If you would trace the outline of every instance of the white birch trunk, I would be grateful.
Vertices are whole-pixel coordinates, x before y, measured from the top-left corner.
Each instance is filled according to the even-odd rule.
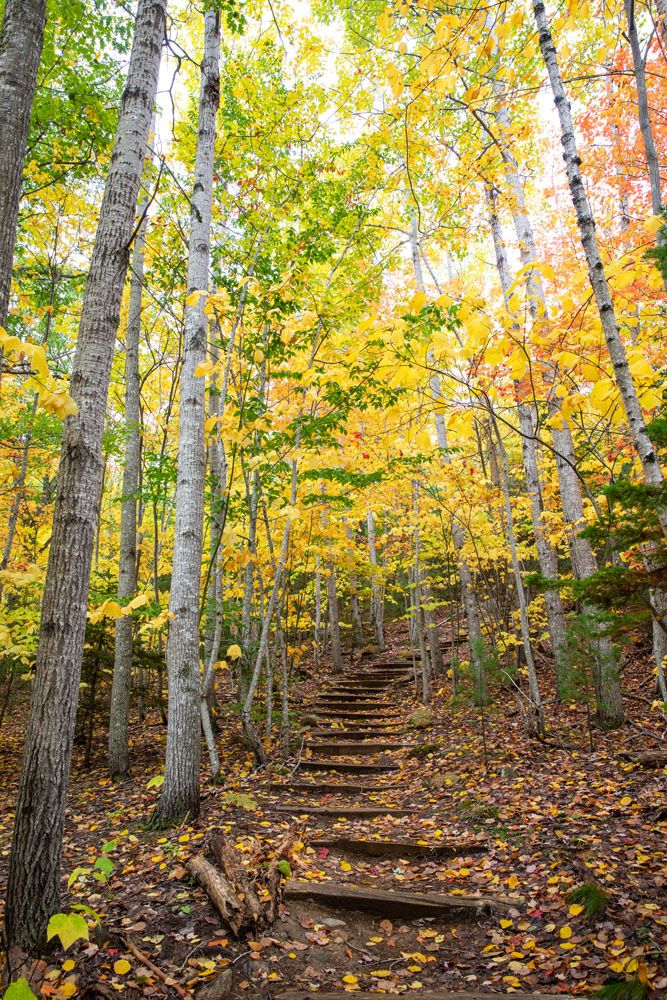
[[[71,386],[78,413],[65,421],[56,501],[30,710],[18,796],[8,884],[5,932],[7,943],[34,953],[44,942],[48,920],[60,907],[60,868],[67,785],[70,767],[86,622],[89,580],[99,509],[103,465],[102,442],[107,396],[144,158],[156,93],[166,13],[166,0],[140,0],[127,78],[83,302]]]
[[[543,577],[554,581],[558,580],[558,560],[557,555],[547,536],[544,518],[543,489],[539,470],[536,431],[535,406],[519,401],[518,412],[526,485],[531,507],[531,517],[540,570]],[[560,594],[554,589],[547,589],[544,595],[557,679],[561,677],[566,644],[566,622]],[[511,181],[512,195],[512,209],[518,238],[525,257],[533,241],[523,195],[523,188],[514,159],[508,154],[506,161],[506,174]],[[486,192],[497,267],[506,308],[511,314],[509,292],[512,282],[496,204],[495,192],[487,186]],[[502,124],[510,125],[508,120]],[[532,273],[528,272],[529,281]]]
[[[647,432],[641,407],[629,367],[624,343],[620,335],[610,291],[597,243],[594,221],[584,186],[570,105],[565,92],[543,0],[532,0],[541,51],[548,73],[561,128],[561,139],[568,180],[581,240],[587,263],[589,275],[615,379],[623,405],[631,437],[642,466],[645,480],[648,484],[661,485],[663,477],[654,446]],[[663,531],[667,537],[667,513],[660,518]]]
[[[384,613],[382,593],[382,586],[378,569],[378,565],[375,528],[374,512],[370,509],[367,513],[367,526],[369,550],[369,558],[371,565],[372,616],[374,625],[376,640],[380,652],[385,651],[384,628]]]
[[[141,463],[141,416],[139,352],[144,275],[144,253],[147,224],[148,200],[143,198],[139,206],[140,223],[134,245],[125,349],[125,452],[122,485],[121,516],[119,548],[119,574],[117,594],[120,604],[134,596],[137,585],[138,566],[137,555],[137,518]],[[124,615],[117,619],[115,629],[114,664],[110,708],[108,747],[110,772],[113,780],[124,779],[129,773],[129,723],[134,623],[132,615]],[[148,148],[146,159],[150,160],[150,152]]]
[[[201,701],[199,614],[202,558],[206,458],[204,436],[205,408],[205,380],[194,372],[206,358],[207,324],[204,308],[209,285],[210,244],[216,123],[220,94],[220,12],[211,9],[204,14],[204,56],[202,64],[195,174],[192,195],[187,290],[190,303],[185,306],[183,363],[181,373],[175,528],[167,657],[169,688],[167,743],[164,782],[152,822],[155,827],[172,825],[186,818],[193,819],[198,815],[200,803],[200,723]],[[189,298],[200,291],[194,302]]]
[[[451,517],[451,533],[457,557],[463,604],[468,627],[470,652],[476,684],[476,688],[480,698],[486,698],[486,682],[482,660],[482,650],[484,643],[482,635],[479,607],[475,590],[472,571],[463,553],[465,538],[463,530],[456,518]],[[442,399],[441,383],[438,376],[435,372],[430,379],[430,389],[436,407],[435,418],[437,443],[441,453],[442,462],[447,465],[451,464],[451,458],[448,452],[447,432],[444,415],[438,407]],[[411,243],[411,253],[416,284],[421,291],[425,290],[420,257],[416,215],[413,213],[411,219],[410,239]]]

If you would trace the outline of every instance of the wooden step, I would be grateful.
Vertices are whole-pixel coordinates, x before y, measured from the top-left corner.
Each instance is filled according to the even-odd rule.
[[[397,790],[394,785],[374,785],[345,782],[323,781],[309,782],[271,783],[270,790],[280,792],[318,792],[331,795],[340,794],[367,794],[383,793]]]
[[[393,661],[388,661],[383,663],[371,664],[368,665],[369,669],[375,673],[376,671],[383,672],[392,673],[396,671],[405,671],[408,669],[414,669],[414,665],[411,660],[397,660]],[[421,662],[419,660],[415,663],[418,670],[421,666]]]
[[[374,818],[390,815],[400,817],[416,814],[419,810],[397,806],[362,806],[341,804],[337,806],[326,806],[302,804],[289,804],[274,807],[276,812],[293,815],[312,815],[327,816],[335,818],[341,817],[350,818]]]
[[[368,701],[363,701],[353,698],[348,700],[335,698],[324,697],[320,697],[313,704],[313,708],[330,707],[339,708],[343,710],[354,710],[358,712],[365,710],[393,708],[394,706],[393,702],[376,700]]]
[[[316,760],[302,760],[299,765],[299,770],[328,770],[353,773],[379,773],[396,770],[400,768],[399,764],[393,762],[381,763],[364,763],[344,761],[320,758]]]
[[[434,861],[454,857],[462,857],[475,853],[481,853],[487,850],[487,845],[475,841],[471,842],[427,844],[422,844],[406,840],[380,840],[319,837],[308,845],[314,849],[324,848],[347,855],[359,855],[371,857],[403,859],[408,858],[422,858]]]
[[[525,993],[519,992],[505,993],[476,991],[472,992],[444,991],[440,990],[431,992],[415,991],[404,992],[398,995],[405,997],[409,1000],[504,1000],[550,1000],[571,1000],[574,994],[534,993]],[[347,992],[327,992],[319,990],[315,993],[308,990],[292,990],[274,994],[275,1000],[313,1000],[313,996],[320,1000],[348,1000],[351,994]],[[396,995],[384,992],[362,991],[354,991],[353,995],[360,1000],[385,1000],[388,995]]]
[[[391,742],[334,742],[321,743],[313,742],[306,745],[306,749],[318,754],[329,753],[333,756],[362,756],[410,748],[411,744]]]
[[[312,706],[313,710],[317,713],[337,714],[354,718],[355,717],[372,715],[377,717],[384,718],[380,713],[379,709],[385,710],[384,706],[375,704],[353,704],[349,705],[339,704],[319,704]],[[386,707],[390,709],[395,709],[395,705],[389,703]]]
[[[380,739],[385,738],[393,734],[381,729],[340,729],[323,728],[308,731],[311,737],[336,740],[349,740],[352,735],[355,740]]]
[[[516,905],[516,901],[476,895],[464,896],[406,891],[392,891],[341,884],[340,882],[316,883],[287,880],[284,899],[288,902],[310,900],[324,906],[336,909],[360,911],[405,919],[424,917],[448,917],[454,919],[468,918],[475,919],[485,914],[506,911],[509,905]]]
[[[317,713],[320,717],[327,716],[322,722],[331,725],[333,721],[340,721],[342,726],[339,731],[342,733],[348,732],[356,734],[357,730],[373,728],[375,730],[382,730],[383,735],[393,735],[398,732],[402,732],[404,727],[399,721],[392,721],[393,717],[377,717],[371,716],[358,719],[348,716],[343,719],[338,719],[335,713],[329,713],[321,711]]]

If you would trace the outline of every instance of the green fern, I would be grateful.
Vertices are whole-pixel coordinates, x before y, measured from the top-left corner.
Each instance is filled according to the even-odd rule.
[[[606,911],[609,900],[607,895],[597,884],[591,883],[586,883],[574,889],[568,896],[566,900],[570,903],[577,903],[583,905],[585,916],[591,919],[602,915]]]
[[[606,984],[598,991],[593,994],[593,997],[603,1000],[647,1000],[649,993],[648,987],[637,978],[612,981]]]

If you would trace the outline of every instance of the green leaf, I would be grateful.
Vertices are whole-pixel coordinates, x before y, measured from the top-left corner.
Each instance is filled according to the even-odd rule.
[[[117,849],[117,843],[115,840],[111,840],[104,843],[101,848],[102,853],[107,854],[112,852]]]
[[[96,859],[95,864],[95,868],[102,872],[105,876],[109,876],[113,870],[114,866],[112,860],[106,857],[102,856]]]
[[[9,985],[4,994],[4,1000],[37,1000],[36,995],[34,994],[25,978],[24,977]]]
[[[291,877],[291,867],[288,861],[283,859],[279,862],[277,867],[281,874],[287,878]]]
[[[90,869],[85,867],[76,867],[72,872],[69,877],[67,883],[68,889],[82,876],[90,874]]]
[[[160,788],[164,781],[164,775],[156,775],[150,779],[147,783],[146,787],[150,789],[151,788]]]
[[[58,936],[65,951],[77,940],[89,940],[89,926],[81,915],[74,913],[69,914],[59,913],[53,915],[49,921],[47,929],[47,937],[49,941],[54,937]]]

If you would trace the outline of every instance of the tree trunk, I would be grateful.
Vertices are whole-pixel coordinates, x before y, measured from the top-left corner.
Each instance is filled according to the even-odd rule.
[[[662,202],[660,169],[650,116],[646,80],[646,70],[644,60],[642,56],[635,16],[635,0],[624,0],[624,4],[637,93],[638,115],[638,120],[644,147],[650,184],[651,206],[654,215],[660,215],[663,207]]]
[[[56,501],[29,718],[19,791],[7,894],[6,931],[8,942],[34,953],[44,944],[48,918],[59,909],[60,865],[67,782],[69,773],[85,631],[90,568],[99,509],[102,466],[101,449],[108,389],[144,157],[157,85],[161,46],[165,30],[166,0],[140,0],[127,80],[120,112],[114,152],[111,160],[83,302],[71,388],[79,412],[65,423]]]
[[[540,736],[544,735],[545,729],[541,697],[530,637],[530,627],[527,604],[517,549],[509,484],[509,465],[506,451],[494,416],[491,415],[492,424],[501,458],[500,484],[504,499],[507,535],[511,558],[519,607],[522,639],[528,675],[529,691],[532,707],[529,724],[530,731]]]
[[[118,594],[119,604],[135,595],[138,571],[137,548],[137,517],[141,464],[141,416],[139,352],[144,274],[144,256],[148,203],[145,198],[139,205],[140,224],[134,246],[125,350],[125,458],[122,485]],[[110,708],[109,731],[109,764],[112,780],[124,779],[129,774],[129,719],[134,623],[132,615],[124,615],[116,620],[113,676]]]
[[[13,259],[29,125],[43,42],[46,17],[46,0],[5,0],[3,20],[0,32],[0,165],[0,327],[6,327],[10,294]]]
[[[532,0],[541,51],[547,69],[560,122],[563,153],[572,200],[575,210],[582,246],[584,250],[590,279],[617,386],[620,394],[633,443],[642,465],[645,481],[649,484],[660,485],[664,479],[653,444],[647,432],[642,411],[629,367],[624,343],[620,335],[613,304],[595,234],[595,224],[585,191],[577,148],[570,103],[566,96],[543,0]],[[663,531],[667,537],[667,513],[663,513],[660,518]]]
[[[546,526],[544,520],[543,490],[539,469],[536,435],[535,406],[519,401],[518,406],[519,425],[527,490],[530,501],[532,523],[540,570],[543,577],[554,581],[558,580],[558,560],[556,552],[546,535]],[[517,234],[522,250],[522,262],[527,263],[526,257],[534,243],[523,196],[523,188],[516,163],[508,151],[505,157],[506,173],[511,182],[512,194],[512,208]],[[566,622],[560,594],[554,589],[547,589],[544,594],[557,680],[561,680],[566,644]],[[511,314],[510,303],[511,279],[506,251],[497,210],[495,190],[487,186],[486,193],[497,266],[506,308]],[[510,125],[508,117],[502,124]]]
[[[191,203],[190,241],[184,327],[184,354],[181,374],[175,528],[167,657],[169,691],[167,744],[164,782],[152,822],[154,827],[165,827],[198,815],[200,804],[200,715],[201,703],[199,613],[202,558],[206,459],[204,433],[205,413],[205,380],[197,374],[197,367],[205,361],[207,342],[207,320],[204,309],[209,283],[210,244],[216,126],[216,117],[220,96],[220,12],[208,9],[204,16],[204,57],[202,63],[195,173]]]
[[[337,591],[336,569],[333,559],[328,559],[325,566],[328,610],[331,633],[332,670],[335,675],[343,672],[343,665],[341,645],[339,605]]]
[[[555,420],[551,430],[563,516],[568,528],[568,544],[573,571],[577,579],[585,579],[597,571],[597,562],[591,544],[580,534],[585,523],[581,485],[576,470],[576,457],[572,433],[568,423],[562,416],[559,398],[552,392],[548,401],[549,415]],[[597,636],[594,642],[595,650],[593,672],[598,718],[603,725],[610,728],[622,724],[623,716],[620,678],[615,666],[615,656],[612,644],[596,625],[590,608],[584,609]],[[526,206],[523,186],[515,158],[505,141],[503,145],[503,159],[512,194],[512,211],[522,264],[525,268],[537,263],[538,257],[533,230]],[[539,271],[531,268],[526,274],[526,285],[529,298],[529,310],[534,320],[548,316],[546,295]],[[505,135],[509,134],[510,119],[506,108],[501,106],[497,115]],[[560,670],[560,686],[562,690],[564,669]],[[505,284],[509,278],[509,272],[500,278]],[[502,264],[507,271],[506,258]]]
[[[367,526],[369,549],[369,558],[371,565],[371,582],[372,594],[371,599],[373,620],[377,645],[381,653],[385,650],[384,629],[383,622],[384,614],[382,592],[382,585],[379,577],[375,530],[374,512],[370,509],[367,513]]]
[[[358,579],[355,571],[351,568],[349,573],[350,593],[350,605],[352,624],[351,636],[352,650],[360,646],[363,641],[363,627],[358,592],[359,588]],[[346,539],[351,543],[350,559],[353,560],[355,551],[354,542],[354,536],[351,528],[346,521],[345,526]]]
[[[481,631],[480,613],[471,569],[462,551],[465,544],[464,531],[453,514],[451,520],[451,532],[458,563],[462,597],[468,627],[470,650],[476,691],[480,698],[486,698],[486,680],[484,675],[483,656],[484,641]],[[425,290],[419,252],[419,244],[416,213],[412,213],[410,236],[413,267],[417,286],[421,291]],[[443,412],[436,408],[435,417],[437,443],[440,451],[443,464],[450,465],[452,460],[448,450],[447,431]],[[430,390],[437,408],[442,399],[441,383],[438,375],[434,372],[430,381]]]

